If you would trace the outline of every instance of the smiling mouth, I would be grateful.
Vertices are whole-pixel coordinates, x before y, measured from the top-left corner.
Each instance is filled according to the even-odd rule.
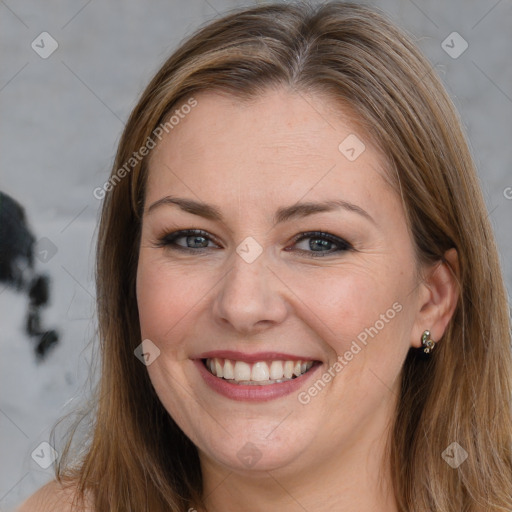
[[[209,358],[201,360],[208,371],[213,375],[234,384],[259,386],[282,383],[295,379],[305,374],[314,366],[321,363],[319,361],[307,360],[283,360],[261,361],[250,363],[220,358]]]

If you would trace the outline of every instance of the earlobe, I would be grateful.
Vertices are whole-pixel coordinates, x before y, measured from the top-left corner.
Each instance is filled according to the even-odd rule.
[[[422,286],[424,290],[423,298],[421,302],[412,334],[411,345],[418,348],[422,346],[422,337],[425,330],[430,331],[430,336],[436,343],[440,341],[455,311],[458,301],[460,284],[459,283],[459,264],[457,251],[453,248],[445,253],[444,258],[426,273]]]

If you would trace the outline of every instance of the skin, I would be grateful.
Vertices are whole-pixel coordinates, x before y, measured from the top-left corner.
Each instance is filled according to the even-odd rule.
[[[401,201],[385,179],[385,161],[353,123],[329,99],[281,89],[269,91],[248,104],[210,91],[195,95],[198,104],[164,137],[150,157],[137,277],[137,295],[142,339],[151,339],[161,353],[146,369],[165,408],[199,450],[205,485],[205,503],[209,512],[280,510],[396,511],[385,448],[394,416],[402,366],[410,346],[419,347],[422,332],[428,328],[434,341],[442,337],[456,304],[456,285],[446,265],[418,269]],[[373,325],[397,302],[402,308],[307,405],[300,403],[296,393],[263,403],[236,402],[216,393],[204,383],[191,359],[208,350],[225,349],[253,352],[276,350],[322,361],[319,377],[343,355],[361,332]],[[271,217],[278,208],[302,201],[322,201],[342,199],[363,208],[373,220],[355,212],[342,209],[320,213],[274,225]],[[158,244],[162,236],[183,229],[202,229],[210,235],[208,247],[189,254]],[[214,204],[222,213],[225,222],[210,220],[166,204],[147,211],[154,202],[171,195]],[[325,256],[313,258],[299,251],[314,253],[316,236],[294,243],[294,236],[304,231],[324,231],[349,242],[354,250],[334,252],[338,246],[327,244]],[[349,161],[337,147],[350,134],[355,134],[367,147],[355,161]],[[238,245],[250,235],[264,250],[254,262],[248,263],[235,252]],[[236,455],[249,442],[254,444],[262,457],[250,468]],[[456,266],[456,254],[448,252],[447,259]],[[186,247],[187,237],[175,241]]]

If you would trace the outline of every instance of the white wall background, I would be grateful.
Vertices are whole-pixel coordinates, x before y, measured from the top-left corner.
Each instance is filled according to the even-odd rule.
[[[88,373],[95,327],[94,310],[93,252],[99,201],[92,196],[93,189],[106,181],[123,125],[143,88],[181,39],[200,25],[231,8],[253,2],[221,0],[45,0],[0,0],[0,43],[2,51],[0,78],[0,188],[23,204],[36,237],[48,237],[58,250],[47,263],[38,262],[38,268],[52,277],[52,303],[43,313],[44,324],[60,330],[61,342],[43,363],[36,365],[30,340],[22,332],[27,299],[0,286],[0,511],[9,510],[53,476],[52,467],[42,470],[31,457],[32,451],[48,438],[52,426],[70,404],[82,402],[84,384]],[[512,0],[458,0],[447,3],[442,0],[387,0],[366,2],[381,7],[412,34],[441,75],[462,115],[476,158],[491,219],[496,231],[509,291],[512,290],[512,188],[512,115]],[[440,43],[455,30],[469,43],[468,49],[455,60],[444,51]],[[58,49],[45,60],[30,47],[33,40],[45,30],[58,42]]]

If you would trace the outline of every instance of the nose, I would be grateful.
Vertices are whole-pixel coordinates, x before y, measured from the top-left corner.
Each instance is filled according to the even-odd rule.
[[[213,311],[216,321],[221,323],[223,328],[229,327],[243,335],[257,334],[284,321],[288,313],[286,297],[286,286],[277,276],[276,272],[268,267],[264,252],[255,261],[248,263],[236,253],[234,257],[234,261],[231,268],[221,281],[213,306]]]

